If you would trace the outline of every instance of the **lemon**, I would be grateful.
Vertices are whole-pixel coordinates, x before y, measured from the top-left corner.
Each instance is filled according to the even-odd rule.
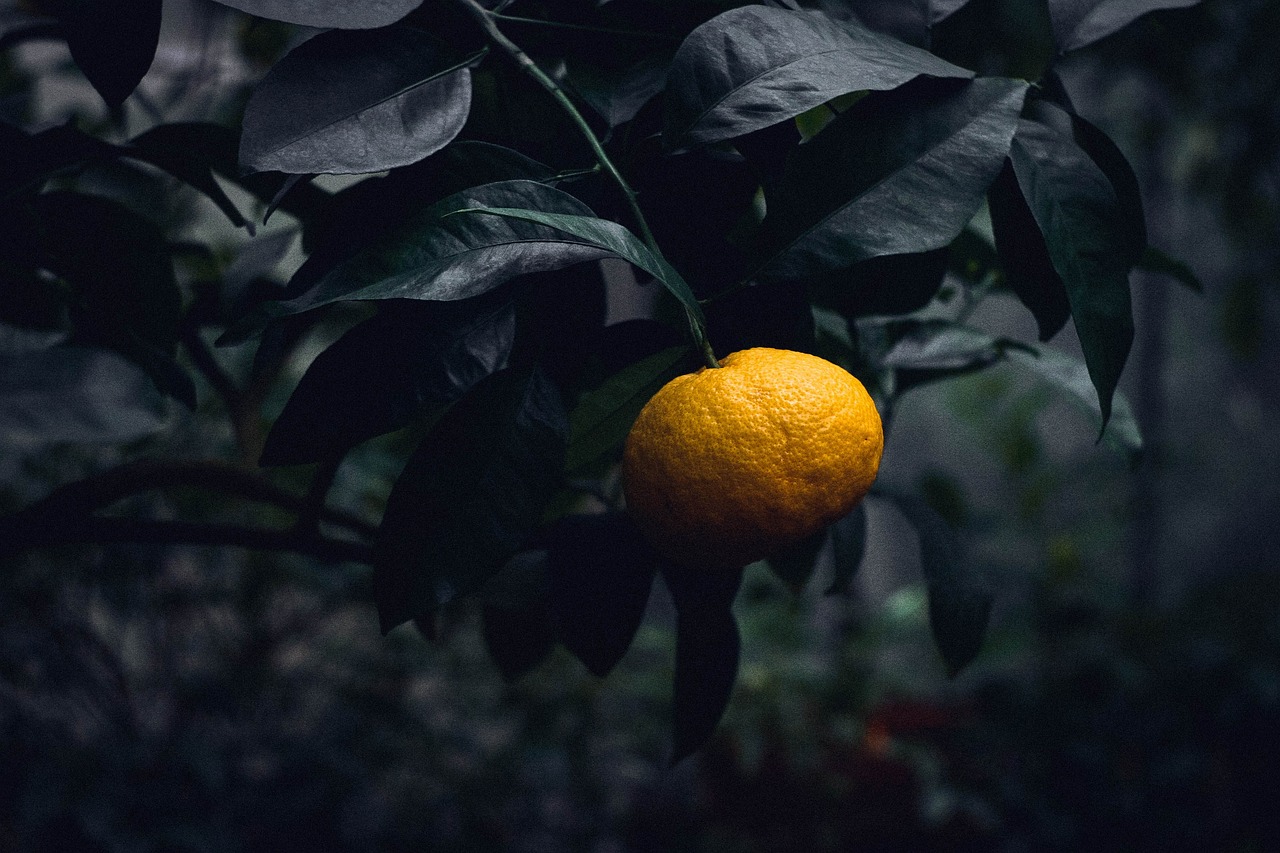
[[[719,366],[676,377],[661,388],[641,410],[626,439],[623,458],[624,492],[628,510],[657,551],[688,567],[735,568],[765,557],[807,537],[849,512],[868,492],[878,472],[884,442],[881,418],[865,386],[843,368],[816,356],[788,350],[753,348],[727,355]]]

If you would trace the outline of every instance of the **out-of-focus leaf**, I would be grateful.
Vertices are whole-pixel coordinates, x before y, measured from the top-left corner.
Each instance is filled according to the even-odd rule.
[[[1072,138],[1070,117],[1058,107],[1043,101],[1036,105],[1040,120],[1020,119],[1009,156],[1024,198],[1043,234],[1051,262],[1064,283],[1090,375],[1098,395],[1104,427],[1111,413],[1113,395],[1134,337],[1128,275],[1145,248],[1145,229],[1131,221],[1132,205],[1120,198],[1110,178]]]
[[[652,395],[668,381],[686,368],[691,360],[691,349],[687,346],[673,346],[644,358],[618,371],[600,385],[585,392],[569,415],[570,428],[566,470],[575,471],[595,461],[621,444],[640,410]]]
[[[937,647],[953,677],[973,660],[981,649],[991,613],[992,597],[987,585],[965,558],[959,537],[940,515],[922,499],[916,496],[882,491],[914,526],[919,537],[922,567],[928,593],[930,625]]]
[[[552,602],[558,639],[596,676],[604,677],[616,666],[628,649],[641,622],[659,561],[625,513],[590,514],[561,517],[541,538],[547,549]]]
[[[416,162],[448,144],[460,131],[470,110],[471,88],[469,66],[477,57],[452,56],[427,33],[406,26],[366,31],[330,31],[309,39],[278,62],[256,87],[245,109],[240,152],[241,165],[251,170],[308,174],[327,173],[370,173]]]
[[[1190,7],[1200,0],[1048,0],[1049,15],[1055,43],[1061,52],[1066,52],[1086,46],[1118,31],[1143,15],[1155,10]]]
[[[368,29],[390,25],[398,21],[421,4],[422,0],[330,0],[216,0],[223,4],[260,17],[313,27],[348,29]]]
[[[1088,370],[1084,363],[1048,346],[1040,346],[1031,351],[1025,349],[1010,351],[1010,360],[1026,367],[1061,391],[1065,391],[1070,399],[1090,415],[1099,428],[1101,441],[1124,455],[1131,467],[1137,465],[1141,458],[1143,443],[1141,432],[1130,406],[1124,395],[1117,392],[1114,397],[1111,416],[1104,425]]]
[[[800,593],[815,571],[818,557],[828,539],[829,529],[825,528],[789,548],[768,557],[767,563],[772,572],[796,594]]]
[[[864,503],[859,503],[850,513],[833,523],[829,531],[832,543],[833,574],[831,583],[826,591],[827,595],[850,594],[852,583],[863,561],[867,534],[867,517]]]
[[[666,563],[662,567],[663,578],[671,594],[677,613],[677,629],[673,703],[673,766],[697,751],[713,733],[728,704],[736,678],[740,654],[740,634],[731,608],[742,580],[742,570],[718,571],[692,570]]]
[[[882,366],[903,370],[947,372],[976,370],[992,364],[1004,354],[1005,349],[1016,342],[994,336],[982,330],[945,320],[935,319],[924,320],[905,318],[882,322],[890,346],[880,359]]]
[[[416,215],[322,276],[314,286],[291,300],[266,304],[228,333],[224,340],[244,339],[274,318],[299,313],[341,300],[411,299],[449,301],[480,295],[519,275],[556,269],[613,255],[613,251],[570,236],[563,230],[522,220],[480,213],[454,214],[459,210],[488,207],[516,207],[590,217],[591,209],[569,194],[532,181],[516,180],[485,185],[451,195]]]
[[[16,127],[0,122],[0,198],[5,198],[16,192],[36,187],[60,171],[82,165],[87,162],[116,156],[121,151],[117,147],[87,134],[70,124],[50,128],[35,134],[30,134]]]
[[[1203,284],[1192,269],[1184,262],[1170,256],[1162,251],[1151,246],[1147,246],[1136,264],[1137,268],[1147,272],[1157,273],[1169,276],[1195,293],[1200,294],[1204,292]]]
[[[922,74],[938,77],[971,77],[972,73],[888,36],[867,29],[855,21],[836,22],[824,15],[753,5],[727,11],[694,30],[679,48],[668,72],[664,142],[671,149],[726,140],[789,119],[838,96],[855,91],[892,89]]]
[[[759,272],[765,277],[793,278],[845,267],[876,256],[924,252],[948,245],[962,230],[980,206],[1009,149],[1026,91],[1025,83],[1001,78],[985,78],[972,81],[918,80],[892,92],[872,94],[833,121],[822,133],[793,152],[780,188],[767,200],[768,211],[756,240]]]
[[[379,314],[352,329],[313,360],[269,434],[259,463],[265,466],[302,464],[318,461],[405,425],[414,415],[443,410],[484,377],[504,366],[515,333],[515,317],[511,301],[482,299],[478,302],[442,303],[396,303],[385,306]]]
[[[374,548],[374,595],[384,632],[411,618],[428,618],[439,605],[480,588],[535,531],[545,507],[560,483],[568,424],[558,392],[540,372],[504,370],[485,378],[448,411],[411,457],[392,490]]]
[[[74,61],[109,107],[118,107],[133,91],[151,66],[159,40],[162,0],[61,0],[51,5],[60,22]]]
[[[30,351],[0,351],[0,435],[7,441],[36,442],[129,442],[153,434],[165,426],[166,404],[145,372],[115,353],[104,349],[69,346],[60,346]]]

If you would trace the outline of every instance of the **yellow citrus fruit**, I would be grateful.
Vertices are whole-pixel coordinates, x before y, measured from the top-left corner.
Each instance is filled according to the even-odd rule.
[[[706,368],[671,379],[641,410],[626,440],[623,461],[624,489],[629,513],[660,553],[686,566],[736,567],[765,557],[799,541],[849,512],[865,496],[876,476],[883,451],[882,423],[873,401],[863,385],[844,369],[816,356],[787,350],[754,347],[725,357],[720,368]]]

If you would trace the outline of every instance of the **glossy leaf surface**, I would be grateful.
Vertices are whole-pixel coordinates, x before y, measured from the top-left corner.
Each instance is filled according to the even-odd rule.
[[[1200,0],[1049,0],[1048,4],[1050,20],[1055,43],[1061,51],[1066,52],[1086,46],[1118,31],[1143,15],[1156,10],[1188,7],[1196,4]]]
[[[399,20],[421,4],[422,0],[362,0],[355,2],[348,0],[216,0],[223,4],[260,17],[313,27],[349,29],[366,29],[386,26]]]
[[[692,32],[677,53],[668,74],[664,142],[670,149],[731,139],[793,117],[836,97],[854,91],[892,89],[920,75],[967,77],[973,75],[920,49],[867,29],[854,20],[837,22],[825,15],[753,5],[727,11]]]
[[[269,434],[260,465],[289,465],[315,462],[406,424],[414,415],[442,410],[476,383],[504,365],[513,339],[516,320],[509,300],[480,302],[396,304],[355,327],[319,355],[310,365]]]
[[[833,122],[790,157],[783,183],[768,200],[768,210],[758,238],[760,274],[766,277],[792,278],[840,268],[877,256],[925,252],[949,244],[979,208],[1008,151],[1026,90],[1024,82],[986,77],[969,82],[920,80],[892,92],[868,96]]]
[[[469,112],[471,95],[470,71],[465,67],[472,59],[450,55],[432,36],[407,26],[367,31],[330,31],[309,39],[278,62],[257,85],[245,109],[240,160],[245,169],[307,174],[376,172],[416,162],[447,145],[460,131]]]

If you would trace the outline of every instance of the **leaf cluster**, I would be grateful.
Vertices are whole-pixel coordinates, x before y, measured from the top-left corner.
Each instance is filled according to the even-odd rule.
[[[739,578],[660,565],[619,511],[616,453],[636,411],[667,378],[734,349],[764,345],[818,352],[859,374],[888,414],[909,388],[1014,360],[1064,389],[1094,415],[1100,434],[1134,457],[1142,439],[1116,388],[1134,336],[1128,277],[1134,266],[1186,270],[1147,246],[1139,184],[1116,144],[1077,113],[1055,73],[1060,58],[1106,37],[1147,12],[1186,0],[1053,0],[1024,33],[1029,56],[974,34],[1005,25],[982,0],[912,4],[912,15],[890,17],[879,3],[614,0],[610,3],[224,0],[260,22],[311,27],[252,86],[239,127],[167,121],[134,136],[0,124],[0,320],[15,331],[0,341],[0,430],[87,441],[124,441],[161,428],[164,397],[197,407],[192,366],[241,414],[303,339],[352,303],[365,312],[312,361],[262,442],[245,446],[262,466],[318,465],[314,492],[322,505],[337,464],[354,448],[391,432],[415,438],[372,541],[373,591],[384,631],[411,620],[429,630],[439,608],[462,596],[482,599],[491,652],[508,678],[528,670],[558,641],[601,676],[625,653],[659,572],[679,611],[674,689],[676,758],[695,750],[714,727],[734,685],[739,640],[731,609]],[[282,287],[214,259],[196,286],[174,275],[179,253],[162,226],[118,200],[80,190],[75,179],[100,164],[132,164],[203,193],[244,235],[255,230],[242,205],[295,221],[305,258]],[[153,62],[161,3],[63,3],[3,34],[7,44],[55,34],[117,119]],[[919,531],[935,638],[952,673],[979,652],[992,597],[949,523],[919,496],[884,492]],[[835,561],[834,591],[846,589],[862,558],[866,520],[861,509],[771,566],[797,589],[807,581],[827,540]],[[1018,299],[1036,320],[1042,344],[1071,322],[1082,345],[1082,364],[1043,345],[1000,338],[965,323],[978,301],[1000,290]],[[606,281],[601,261],[618,261],[662,292],[650,317],[617,321],[618,277]],[[200,337],[211,332],[226,346],[256,341],[256,365],[240,388]],[[322,175],[365,176],[335,190]],[[270,249],[260,267],[274,269],[283,250]]]

